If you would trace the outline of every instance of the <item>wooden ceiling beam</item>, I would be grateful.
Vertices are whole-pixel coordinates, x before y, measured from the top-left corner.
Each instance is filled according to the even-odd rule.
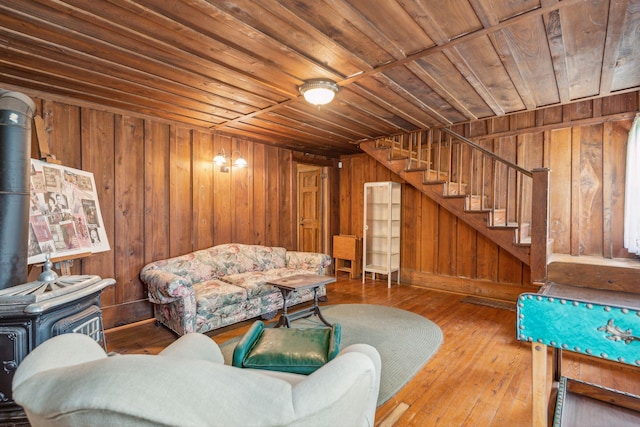
[[[347,143],[355,138],[350,138],[342,134],[323,128],[314,125],[306,122],[293,119],[278,113],[272,113],[266,116],[262,116],[251,122],[251,124],[262,128],[279,131],[286,135],[288,131],[293,135],[297,135],[302,139],[314,139],[319,141],[326,140],[332,140],[341,143]]]
[[[284,131],[270,127],[269,128],[262,126],[258,123],[253,122],[251,123],[236,123],[232,129],[253,132],[258,136],[268,136],[277,138],[281,138],[284,140],[291,137],[292,133],[289,133],[288,129]],[[335,156],[335,154],[342,151],[340,144],[336,143],[332,144],[331,142],[324,139],[317,139],[307,134],[305,139],[298,139],[298,141],[303,140],[304,142],[304,146],[308,151],[312,151],[326,155]],[[227,130],[227,132],[231,132],[231,130]]]
[[[405,54],[402,50],[375,25],[358,11],[347,3],[341,0],[327,0],[332,7],[340,16],[345,18],[346,20],[363,34],[367,34],[374,41],[376,45],[382,47],[382,49],[397,60],[404,58]]]
[[[92,95],[82,92],[75,92],[69,88],[47,82],[39,82],[33,79],[29,79],[22,75],[17,75],[13,73],[7,73],[3,66],[0,66],[0,77],[4,85],[12,85],[28,92],[34,92],[43,94],[58,95],[60,99],[75,100],[71,103],[75,105],[82,104],[84,100],[88,105],[97,106],[99,110],[104,110],[104,105],[109,105],[109,109],[119,111],[125,114],[133,112],[145,117],[150,118],[154,117],[158,119],[163,119],[168,121],[188,124],[197,127],[207,128],[211,122],[202,121],[197,119],[168,112],[171,110],[158,110],[150,108],[146,106],[133,106],[128,103],[118,101],[104,96]]]
[[[434,78],[422,67],[417,64],[417,62],[413,62],[405,65],[408,69],[418,77],[422,81],[430,87],[439,95],[444,99],[455,109],[463,115],[469,120],[474,120],[479,118],[474,114],[461,102]]]
[[[324,132],[328,131],[337,136],[351,134],[348,140],[358,139],[363,137],[368,134],[358,129],[362,126],[349,119],[339,118],[347,123],[342,124],[333,116],[334,120],[325,116],[332,113],[326,113],[314,115],[302,109],[294,109],[286,107],[281,112],[275,113],[271,113],[270,116],[274,115],[278,115],[294,122],[303,123],[305,127],[310,127],[319,131]]]
[[[342,96],[340,101],[349,107],[348,112],[351,114],[358,114],[361,118],[359,123],[364,123],[366,119],[366,124],[371,130],[370,135],[378,136],[401,132],[408,127],[402,126],[395,121],[385,116],[375,112],[369,107],[377,108],[381,108],[353,92],[347,92],[346,89],[343,93],[351,95],[350,97],[346,96]],[[358,96],[357,101],[351,98]],[[360,102],[361,100],[365,102]]]
[[[602,71],[600,85],[601,95],[606,95],[611,93],[617,64],[620,51],[620,46],[623,36],[624,20],[633,15],[621,12],[629,10],[629,0],[610,1],[609,18],[607,28],[607,33],[602,65]],[[640,8],[636,6],[636,10],[640,12]]]
[[[126,108],[132,111],[139,111],[147,114],[152,111],[160,112],[171,111],[175,117],[182,117],[209,123],[215,120],[221,119],[192,109],[173,106],[168,102],[157,101],[143,96],[133,95],[117,89],[106,88],[98,83],[81,82],[70,78],[65,78],[52,75],[48,76],[40,74],[34,74],[13,64],[7,63],[0,59],[0,71],[7,76],[13,76],[24,81],[39,81],[42,85],[49,84],[53,87],[63,88],[75,83],[75,88],[73,92],[84,99],[88,99],[92,100],[99,99],[113,101],[120,108]]]
[[[403,59],[385,64],[355,76],[345,79],[337,83],[340,85],[347,85],[366,77],[383,72],[388,69],[414,61],[437,52],[441,52],[449,48],[492,33],[519,22],[530,19],[537,16],[541,16],[554,10],[558,10],[581,2],[585,0],[565,0],[559,3],[555,1],[553,5],[548,5],[504,20],[499,23],[488,28],[484,28],[458,37],[440,45],[433,46],[407,56]]]
[[[190,26],[203,21],[203,10],[205,19],[210,16],[218,17],[227,22],[226,26],[235,34],[239,33],[237,28],[242,27],[241,34],[246,34],[248,40],[255,40],[260,46],[254,47],[248,45],[233,44],[234,49],[242,51],[258,60],[259,62],[269,64],[281,70],[296,80],[296,84],[292,85],[293,95],[298,85],[306,79],[291,70],[298,68],[313,73],[314,76],[319,76],[341,80],[342,74],[322,63],[294,49],[265,33],[260,31],[234,16],[212,2],[204,0],[188,0],[197,7],[198,14],[190,22]],[[225,29],[219,27],[214,30],[217,37],[222,37],[227,45],[232,45],[232,37],[224,37],[220,33]],[[270,51],[276,52],[281,61],[276,64],[272,61]],[[150,7],[158,5],[158,1],[136,0],[147,4]],[[300,62],[294,66],[287,66],[281,59],[289,59],[293,62]],[[162,8],[163,13],[167,13],[167,8]],[[287,93],[292,97],[292,90]],[[180,17],[184,12],[180,10]]]
[[[392,112],[399,117],[414,125],[418,129],[426,129],[430,128],[432,124],[428,123],[406,113],[407,112],[385,100],[360,85],[355,84],[350,86],[350,89],[361,96],[379,105]]]
[[[0,61],[10,67],[20,69],[22,73],[33,75],[35,79],[50,78],[52,82],[55,80],[68,82],[74,86],[75,90],[85,89],[89,95],[100,92],[105,93],[110,90],[114,97],[132,104],[164,102],[167,107],[174,106],[178,109],[192,110],[194,114],[204,114],[208,119],[209,123],[218,123],[239,116],[239,112],[218,107],[221,103],[208,103],[178,95],[169,98],[166,91],[161,90],[155,85],[143,85],[119,76],[115,76],[106,70],[88,73],[77,65],[71,65],[72,61],[57,61],[46,58],[24,54],[21,50],[6,49]]]
[[[516,55],[519,50],[509,33],[509,28],[503,28],[493,33],[487,34],[494,48],[498,53],[520,96],[526,107],[533,109],[537,106],[527,79],[522,76],[520,63],[526,65],[525,61],[518,61]],[[492,27],[500,23],[499,19],[495,14],[490,4],[485,0],[469,0],[485,28]]]
[[[436,110],[425,103],[385,74],[382,74],[377,77],[383,78],[386,80],[386,84],[396,93],[400,95],[405,99],[410,100],[419,109],[426,114],[434,119],[436,121],[448,125],[452,124],[452,121],[447,118],[436,111]]]
[[[347,86],[367,77],[371,77],[392,68],[410,63],[416,60],[441,51],[446,54],[448,49],[477,38],[489,35],[516,23],[539,16],[576,4],[583,0],[565,0],[560,3],[556,2],[505,20],[489,27],[472,32],[452,40],[448,40],[440,44],[402,58],[368,70],[364,70],[358,74],[336,82],[340,86]],[[474,87],[488,103],[497,115],[502,115],[506,113],[499,105],[488,90],[484,88],[480,80],[474,77],[468,66],[464,66],[465,62],[460,54],[450,54],[460,67],[467,70],[466,75]],[[223,124],[213,126],[212,129],[221,130],[227,125],[231,126],[236,122],[245,120],[290,104],[296,100],[291,99],[235,119]],[[400,111],[378,97],[368,92],[368,99],[374,100],[402,117],[420,128],[429,127],[426,123],[409,116]]]
[[[25,21],[34,28],[27,33],[39,34],[38,40],[60,48],[68,54],[83,56],[90,62],[97,58],[112,64],[124,65],[131,69],[143,71],[170,79],[176,77],[176,70],[165,65],[173,61],[179,63],[182,68],[179,76],[200,82],[201,89],[211,92],[213,86],[219,91],[228,93],[229,97],[242,93],[250,94],[254,102],[246,102],[260,108],[282,99],[282,88],[275,88],[267,94],[262,88],[272,86],[273,81],[261,80],[245,71],[239,72],[230,67],[218,65],[209,58],[205,60],[186,51],[178,49],[174,45],[147,37],[141,33],[125,29],[87,12],[79,11],[72,13],[60,6],[63,10],[44,10],[34,1],[14,8],[10,7],[14,0],[8,0],[0,5],[0,16],[2,28],[12,28],[17,32],[24,30]],[[107,3],[88,2],[101,7],[105,12]],[[80,21],[74,16],[80,13],[84,21]]]
[[[566,53],[563,41],[563,36],[559,11],[553,11],[544,17],[545,27],[549,44],[556,81],[556,85],[559,95],[560,102],[564,104],[570,102],[569,83],[566,58]],[[553,0],[542,0],[543,4]]]
[[[323,58],[323,61],[330,65],[339,60],[341,66],[344,70],[345,75],[351,75],[362,70],[373,68],[370,64],[343,46],[336,40],[309,23],[309,20],[302,17],[290,10],[281,2],[277,0],[261,0],[259,6],[263,8],[279,18],[284,22],[293,24],[295,32],[286,34],[286,38],[293,38],[292,44],[300,49],[304,48],[313,50],[318,57]],[[256,7],[254,0],[243,0],[242,5],[237,1],[233,2],[233,7],[237,6]],[[254,19],[251,24],[257,27],[265,24]],[[227,13],[232,13],[227,7]],[[336,68],[336,65],[330,68]]]

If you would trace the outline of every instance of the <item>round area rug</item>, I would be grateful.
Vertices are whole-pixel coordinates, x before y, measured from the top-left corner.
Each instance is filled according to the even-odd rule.
[[[436,352],[444,339],[439,327],[427,318],[405,310],[380,305],[360,304],[338,304],[321,307],[322,314],[331,323],[340,323],[342,330],[340,348],[357,343],[366,343],[376,348],[380,354],[382,363],[380,392],[378,399],[379,406],[395,395],[426,363]],[[300,328],[317,327],[325,327],[316,316],[294,321],[292,326]],[[221,347],[226,363],[230,364],[235,344],[239,338],[222,343]]]

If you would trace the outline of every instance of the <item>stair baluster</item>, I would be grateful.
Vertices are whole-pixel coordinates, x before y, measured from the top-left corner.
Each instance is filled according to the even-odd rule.
[[[518,165],[500,157],[484,147],[446,128],[416,131],[361,143],[361,147],[411,184],[432,198],[531,267],[532,279],[539,280],[541,274],[546,274],[546,259],[548,252],[548,201],[537,199],[548,194],[548,176],[534,179],[534,174]],[[488,219],[483,220],[479,213],[488,212]],[[542,169],[536,173],[548,175],[548,170]],[[442,190],[438,193],[435,184],[442,185]],[[536,191],[535,185],[547,186]],[[536,206],[536,214],[532,213],[532,206]],[[383,154],[384,148],[388,148],[388,154]],[[511,232],[510,238],[505,234],[507,230]],[[534,239],[534,233],[542,234]],[[406,163],[402,164],[401,159],[405,159]],[[462,199],[462,204],[455,200]]]

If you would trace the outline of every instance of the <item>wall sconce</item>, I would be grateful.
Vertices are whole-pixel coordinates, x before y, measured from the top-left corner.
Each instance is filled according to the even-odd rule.
[[[338,84],[330,80],[320,79],[313,79],[307,81],[299,87],[299,91],[304,97],[306,101],[314,105],[318,106],[327,104],[332,101],[335,95],[339,90]]]
[[[213,159],[213,163],[220,166],[220,171],[226,173],[230,172],[230,166],[226,164],[229,163],[238,168],[244,168],[248,166],[247,162],[242,156],[239,151],[233,151],[232,155],[237,152],[239,156],[235,161],[230,157],[227,163],[227,156],[223,148]]]

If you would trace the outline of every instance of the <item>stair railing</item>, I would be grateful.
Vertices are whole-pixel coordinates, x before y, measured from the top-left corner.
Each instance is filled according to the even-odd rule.
[[[489,216],[488,225],[495,228],[503,227],[515,229],[514,244],[543,244],[544,248],[530,248],[539,252],[535,255],[544,258],[544,272],[541,266],[532,267],[532,276],[536,281],[542,273],[546,278],[546,268],[548,228],[548,169],[537,169],[531,172],[517,164],[503,158],[486,148],[446,128],[423,130],[377,139],[376,146],[392,147],[393,159],[407,159],[407,171],[424,171],[424,184],[443,184],[443,197],[465,197],[465,211],[487,212]],[[533,230],[541,234],[541,236],[532,237]],[[542,189],[534,189],[533,185],[542,185]],[[534,178],[534,174],[542,174],[539,178]],[[534,200],[535,196],[544,200]]]

